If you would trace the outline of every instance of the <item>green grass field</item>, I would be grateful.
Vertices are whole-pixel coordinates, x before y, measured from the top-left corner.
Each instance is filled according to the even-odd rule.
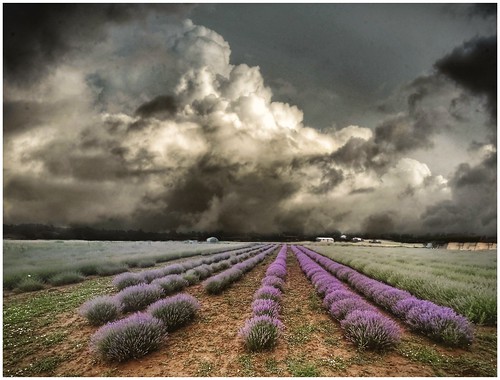
[[[497,260],[496,251],[452,251],[439,249],[407,248],[400,247],[394,248],[346,246],[309,244],[308,247],[338,262],[349,266],[368,276],[409,292],[420,298],[430,300],[442,305],[451,307],[477,324],[495,325],[497,318]]]

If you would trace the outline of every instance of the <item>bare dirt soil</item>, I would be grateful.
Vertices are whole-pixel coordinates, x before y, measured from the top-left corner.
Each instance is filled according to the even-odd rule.
[[[312,286],[301,271],[295,258],[289,250],[288,271],[282,309],[282,321],[286,328],[277,346],[271,352],[247,353],[238,335],[238,331],[250,315],[254,292],[258,289],[267,267],[274,259],[274,255],[263,262],[220,295],[207,295],[199,284],[186,290],[200,301],[201,309],[192,323],[170,334],[161,348],[141,359],[120,363],[109,363],[96,359],[88,347],[90,337],[97,329],[88,325],[77,313],[75,308],[59,313],[57,303],[52,308],[53,315],[31,332],[37,339],[20,339],[19,347],[4,341],[4,376],[63,376],[164,377],[197,376],[238,377],[257,376],[261,377],[300,376],[319,377],[367,377],[484,376],[496,376],[496,328],[478,327],[476,341],[469,350],[449,349],[403,329],[403,340],[398,348],[385,352],[360,351],[343,337],[339,324],[330,318],[323,308]],[[30,296],[22,293],[4,298],[4,318],[6,304],[28,300]],[[51,290],[63,294],[71,293],[74,285]],[[105,288],[111,292],[108,282]]]

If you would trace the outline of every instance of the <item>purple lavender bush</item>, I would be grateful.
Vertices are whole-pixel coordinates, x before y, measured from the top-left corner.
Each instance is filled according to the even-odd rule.
[[[274,276],[279,277],[283,279],[285,278],[287,273],[286,268],[286,267],[275,262],[274,263],[270,265],[266,272],[266,276]]]
[[[165,276],[173,274],[180,274],[184,272],[185,270],[185,268],[180,264],[170,264],[172,265],[165,266],[162,270],[163,275]]]
[[[344,330],[346,337],[353,342],[360,348],[387,349],[399,343],[400,339],[400,331],[396,323],[376,312],[369,310],[355,310],[348,314],[345,319],[341,321],[341,326]]]
[[[104,360],[121,362],[130,359],[134,359],[142,357],[148,353],[157,349],[165,339],[167,335],[166,328],[160,320],[146,313],[136,313],[127,318],[114,322],[109,323],[101,328],[92,336],[90,345],[91,350]]]
[[[157,318],[163,322],[167,330],[170,331],[177,329],[191,320],[195,315],[200,306],[196,298],[188,294],[180,294],[157,301],[149,306],[147,310],[153,317]]]
[[[212,264],[211,267],[211,268],[213,272],[218,272],[227,269],[231,266],[230,262],[228,260],[224,260]]]
[[[209,265],[205,264],[202,265],[192,269],[198,276],[200,280],[203,280],[207,278],[212,275],[213,271],[211,267]]]
[[[438,341],[442,341],[446,344],[453,346],[466,346],[471,344],[473,340],[473,330],[471,325],[466,318],[457,314],[453,309],[436,305],[429,301],[420,301],[420,303],[415,305],[408,311],[405,317],[406,323],[414,330],[419,331]]]
[[[314,285],[316,291],[320,297],[324,297],[326,294],[344,287],[330,275],[326,273],[322,274],[317,274],[313,276],[312,281]]]
[[[353,293],[349,291],[345,290],[335,290],[337,291],[332,291],[326,294],[323,300],[323,306],[328,310],[329,310],[333,303],[344,299],[351,298],[353,297]]]
[[[193,285],[198,283],[200,282],[200,278],[198,274],[195,270],[191,269],[185,273],[181,276],[188,282],[189,285]]]
[[[274,287],[270,286],[263,286],[257,290],[254,295],[254,299],[270,299],[274,301],[280,303],[282,294],[280,290]]]
[[[167,275],[167,276],[156,279],[151,282],[152,285],[157,285],[161,287],[166,295],[170,295],[174,293],[184,289],[189,285],[189,282],[180,275],[177,274]]]
[[[271,299],[256,299],[252,304],[252,308],[253,316],[267,315],[274,318],[278,318],[281,309],[280,304],[275,301]]]
[[[246,321],[244,327],[239,331],[239,335],[243,340],[247,348],[251,351],[255,351],[267,349],[274,347],[276,344],[281,332],[284,328],[283,324],[277,319],[265,315],[263,316],[256,316],[251,318]]]
[[[283,291],[285,286],[285,282],[281,278],[276,276],[270,275],[271,276],[267,276],[262,279],[261,284],[264,286],[271,286]]]
[[[164,271],[163,269],[150,269],[152,270],[148,270],[138,273],[139,277],[143,280],[143,282],[149,283],[153,281],[155,279],[165,276]]]
[[[104,324],[115,320],[119,317],[122,307],[120,303],[116,298],[111,296],[100,296],[86,302],[82,305],[78,311],[79,314],[88,320],[89,323],[94,326],[99,326]]]
[[[112,282],[112,285],[120,291],[130,286],[137,285],[141,283],[146,283],[143,279],[138,276],[138,274],[129,272],[125,272],[115,276]]]
[[[392,311],[395,315],[403,319],[409,311],[410,310],[414,307],[420,304],[422,301],[414,297],[410,297],[406,298],[399,301],[393,306]]]
[[[386,309],[390,311],[393,309],[398,302],[404,299],[407,299],[412,296],[409,292],[394,288],[390,288],[385,285],[379,287],[379,289],[373,291],[371,297],[373,299],[380,305]]]
[[[332,304],[329,311],[332,317],[337,320],[341,321],[350,313],[356,310],[373,310],[373,307],[358,297],[354,298],[353,294],[353,298],[349,298],[343,299],[333,303]]]
[[[116,296],[119,301],[123,306],[123,312],[138,311],[143,309],[152,303],[158,300],[164,296],[162,288],[157,285],[147,284],[141,284],[128,287],[119,292]]]
[[[210,294],[220,294],[228,285],[228,280],[221,277],[212,277],[205,282],[203,283],[203,287],[206,292]]]
[[[220,273],[207,279],[203,284],[204,289],[207,293],[212,294],[219,294],[232,283],[243,276],[243,272],[235,267],[232,267],[223,272]]]

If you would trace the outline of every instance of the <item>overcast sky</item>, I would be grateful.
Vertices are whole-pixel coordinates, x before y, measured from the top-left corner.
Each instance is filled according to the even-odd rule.
[[[496,4],[212,4],[190,5],[162,4],[147,5],[127,4],[4,4],[4,146],[4,223],[42,223],[166,231],[288,232],[311,233],[339,230],[343,232],[460,233],[494,235],[497,230],[497,118],[497,74]]]

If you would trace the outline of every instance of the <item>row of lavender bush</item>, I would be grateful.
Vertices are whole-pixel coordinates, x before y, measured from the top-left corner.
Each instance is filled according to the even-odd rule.
[[[102,296],[96,297],[84,303],[79,310],[79,314],[87,319],[90,324],[97,326],[113,321],[119,318],[122,313],[134,312],[142,310],[151,304],[173,293],[182,290],[190,283],[180,275],[172,274],[155,279],[150,270],[147,277],[139,273],[142,279],[149,279],[152,283],[141,282],[135,285],[131,285],[124,288],[114,296]],[[248,250],[230,258],[237,262],[263,249],[258,247],[257,249]],[[177,270],[191,267],[200,261],[196,260],[185,263],[185,267],[175,264],[165,267],[163,271]],[[205,264],[200,264],[196,269],[201,268],[200,274],[197,278],[199,279],[202,275],[206,277],[211,274],[216,267],[209,267]],[[224,254],[217,254],[215,260],[226,257]],[[124,280],[123,274],[118,276],[122,276],[117,283],[122,283]],[[205,259],[215,259],[213,257]],[[162,269],[158,269],[158,274]]]
[[[353,342],[360,348],[367,348],[384,349],[396,345],[400,340],[400,331],[395,322],[384,316],[374,307],[364,300],[358,295],[347,288],[338,280],[305,254],[299,250],[297,246],[292,246],[292,250],[298,259],[300,267],[307,277],[313,284],[317,292],[323,299],[323,304],[333,318],[339,321],[346,337]]]
[[[284,281],[287,273],[286,268],[287,245],[283,245],[278,254],[276,259],[268,268],[265,276],[261,282],[261,287],[256,291],[252,305],[252,317],[246,320],[244,327],[238,332],[244,341],[246,347],[251,351],[256,351],[271,348],[275,346],[280,333],[284,326],[280,320],[281,304],[281,298],[284,287]]]
[[[473,329],[471,323],[464,317],[458,314],[451,308],[437,305],[430,301],[418,299],[409,293],[365,276],[349,267],[335,262],[305,247],[300,247],[303,252],[339,279],[346,282],[357,291],[398,317],[413,330],[424,334],[435,340],[454,346],[469,346],[473,340]]]
[[[162,268],[152,269],[134,273],[129,272],[120,274],[114,277],[112,284],[120,291],[130,286],[146,283],[150,283],[165,276],[185,274],[181,277],[188,282],[186,285],[196,283],[212,274],[214,272],[226,269],[238,262],[243,260],[252,254],[261,251],[263,247],[258,247],[246,248],[230,252],[224,252],[201,258],[194,259],[168,265]],[[178,277],[169,277],[177,283]],[[180,284],[175,284],[176,289],[180,290]],[[167,281],[160,282],[166,285]]]
[[[44,266],[40,266],[40,268],[31,270],[29,274],[20,274],[22,273],[4,275],[3,281],[5,289],[27,292],[44,289],[47,285],[58,286],[78,283],[84,281],[87,277],[95,275],[103,277],[126,272],[133,268],[141,268],[152,267],[160,263],[171,261],[176,259],[202,255],[207,254],[194,249],[192,252],[179,252],[160,254],[153,257],[141,258],[129,258],[119,262],[85,262],[78,264],[70,264],[58,267]],[[228,252],[242,249],[240,248],[225,248],[223,252]]]
[[[243,275],[255,267],[256,265],[262,261],[276,249],[275,244],[257,255],[251,258],[241,262],[228,269],[205,280],[202,285],[206,292],[210,294],[219,294],[233,283],[243,277]]]
[[[167,334],[192,320],[200,306],[196,298],[187,294],[179,294],[158,301],[149,306],[146,312],[139,312],[115,322],[111,322],[101,327],[91,338],[91,350],[101,358],[108,361],[123,361],[128,359],[139,358],[156,349],[165,341]]]

